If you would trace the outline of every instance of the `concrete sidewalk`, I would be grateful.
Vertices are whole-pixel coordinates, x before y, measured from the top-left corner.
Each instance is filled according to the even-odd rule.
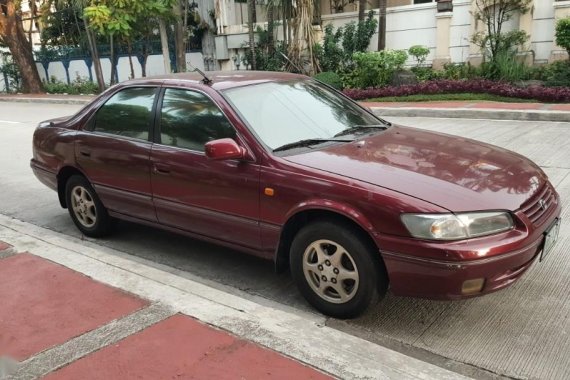
[[[484,101],[452,101],[448,102],[360,102],[365,106],[370,108],[380,116],[389,117],[420,117],[443,118],[486,119],[497,120],[542,121],[570,122],[570,104],[517,103],[490,102]],[[16,102],[54,104],[86,104],[93,99],[94,95],[49,95],[45,94],[27,95],[6,95],[0,96],[0,102]]]
[[[112,250],[0,215],[0,358],[0,378],[9,371],[9,379],[76,379],[183,378],[250,379],[273,378],[325,379],[333,377],[353,379],[465,379],[461,375],[407,356],[320,324],[314,318],[268,307],[122,257]]]

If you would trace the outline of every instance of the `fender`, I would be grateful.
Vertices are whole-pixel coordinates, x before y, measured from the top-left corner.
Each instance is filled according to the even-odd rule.
[[[314,211],[323,210],[333,212],[349,218],[369,233],[376,236],[377,232],[372,224],[365,216],[362,212],[353,206],[346,203],[327,199],[322,199],[314,198],[302,202],[296,205],[287,213],[285,225],[291,218],[301,212],[311,210],[316,210]]]
[[[285,223],[279,228],[272,231],[267,231],[271,237],[268,238],[274,242],[269,244],[274,250],[274,263],[276,272],[280,273],[288,268],[288,248],[293,238],[295,232],[285,227],[296,216],[305,211],[327,211],[344,217],[352,221],[359,226],[374,239],[378,234],[368,219],[356,208],[346,203],[325,199],[309,199],[294,206],[286,215]]]
[[[81,173],[86,179],[87,177],[82,169],[74,165],[62,163],[58,169],[56,176],[58,187],[57,189],[59,202],[62,208],[66,208],[65,195],[65,189],[59,181],[66,180],[72,173],[77,172]]]

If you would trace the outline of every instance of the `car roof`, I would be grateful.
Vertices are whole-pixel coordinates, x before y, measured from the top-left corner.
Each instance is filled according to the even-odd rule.
[[[217,90],[221,90],[255,84],[271,82],[278,82],[303,79],[308,79],[303,75],[281,72],[259,71],[247,71],[211,71],[205,72],[206,76],[212,80],[211,87]],[[205,85],[201,83],[203,78],[198,72],[186,72],[184,73],[177,73],[136,79],[123,82],[124,85],[156,83],[157,80],[167,84],[183,85],[184,83]]]

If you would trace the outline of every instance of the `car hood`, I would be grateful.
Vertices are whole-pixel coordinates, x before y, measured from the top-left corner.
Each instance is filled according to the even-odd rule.
[[[335,145],[310,152],[284,157],[284,159],[294,163],[340,175],[386,188],[424,200],[454,212],[486,210],[516,210],[540,188],[548,180],[541,169],[525,157],[501,148],[464,138],[399,126],[394,126],[384,131],[361,139],[352,143]]]

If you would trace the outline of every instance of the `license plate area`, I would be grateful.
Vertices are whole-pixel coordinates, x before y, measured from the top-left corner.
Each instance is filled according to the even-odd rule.
[[[560,229],[561,219],[556,219],[553,223],[547,230],[544,234],[545,235],[543,247],[540,257],[541,263],[552,250],[555,245],[558,238]]]

